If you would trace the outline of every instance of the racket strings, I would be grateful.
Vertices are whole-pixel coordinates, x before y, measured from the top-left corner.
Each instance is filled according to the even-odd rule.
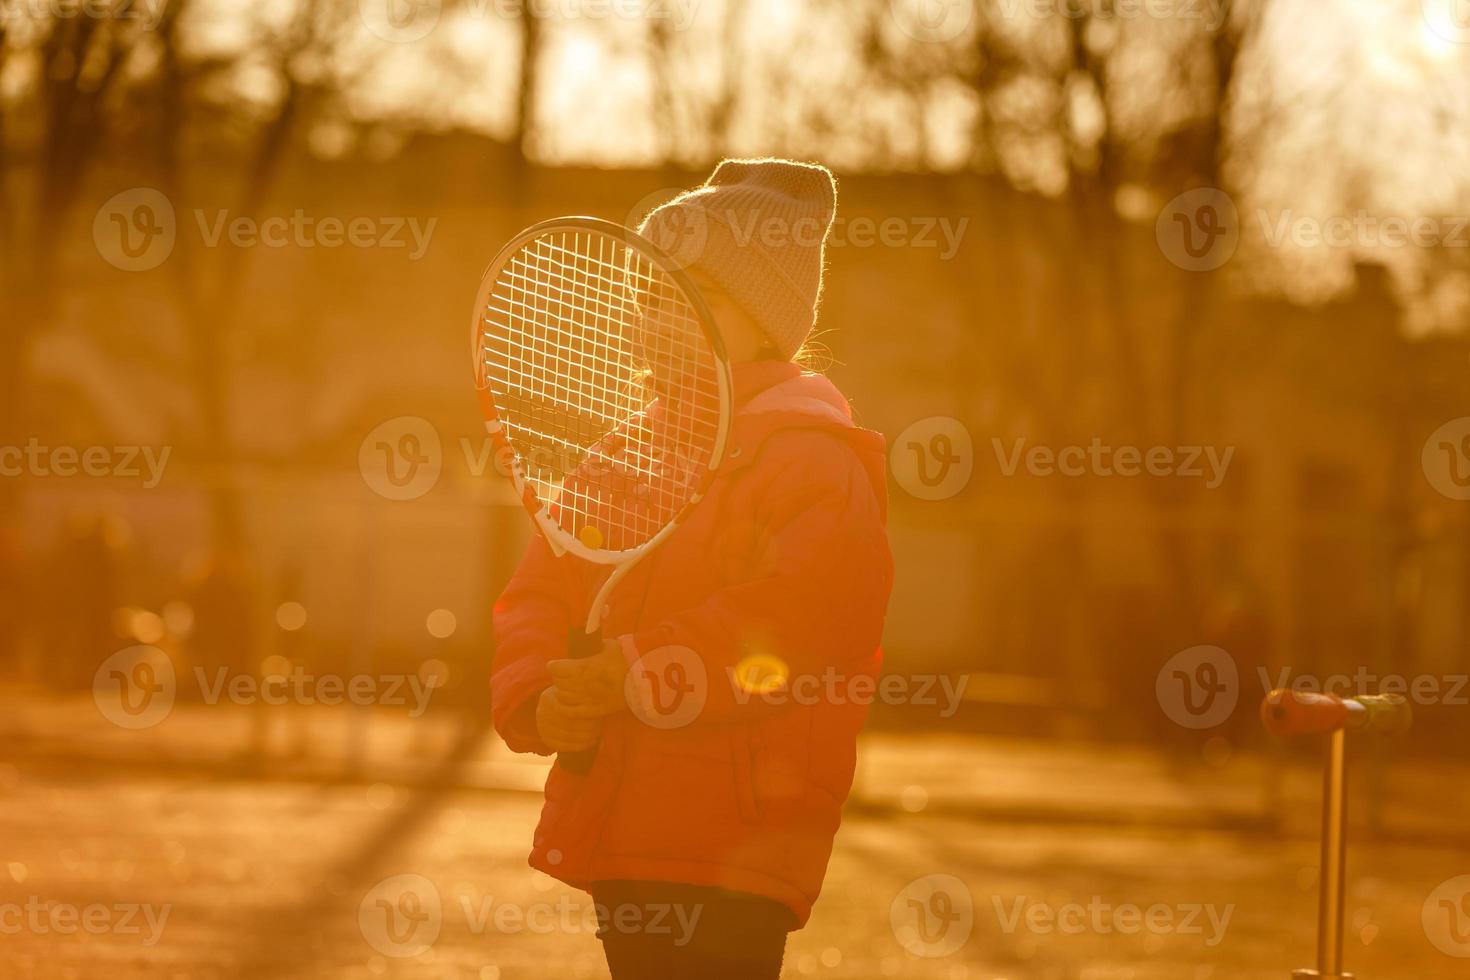
[[[695,492],[698,475],[712,457],[721,429],[720,369],[697,314],[679,284],[654,263],[621,240],[599,231],[554,231],[528,242],[502,269],[483,312],[481,346],[485,378],[521,472],[561,526],[590,547],[624,551],[644,543],[675,518]]]

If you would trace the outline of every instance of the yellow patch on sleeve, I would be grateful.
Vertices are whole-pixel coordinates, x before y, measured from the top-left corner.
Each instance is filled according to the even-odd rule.
[[[779,658],[771,654],[754,653],[743,658],[737,665],[734,672],[736,683],[745,691],[757,695],[769,693],[780,689],[786,684],[790,671],[788,666]]]

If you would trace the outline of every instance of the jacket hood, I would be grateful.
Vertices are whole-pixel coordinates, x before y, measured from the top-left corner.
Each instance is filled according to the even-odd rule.
[[[734,371],[737,407],[733,421],[729,454],[753,453],[771,434],[791,429],[819,429],[839,435],[855,452],[862,463],[886,516],[886,440],[881,433],[859,427],[854,423],[849,403],[837,387],[824,375],[805,371],[790,362],[778,364],[740,365]]]

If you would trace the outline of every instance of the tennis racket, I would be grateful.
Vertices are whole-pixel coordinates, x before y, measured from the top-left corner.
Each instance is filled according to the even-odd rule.
[[[627,228],[595,218],[555,218],[521,232],[502,249],[483,276],[474,309],[472,342],[476,386],[498,467],[509,476],[520,500],[553,553],[611,567],[589,608],[584,629],[573,629],[568,645],[570,657],[588,657],[602,649],[601,623],[614,588],[638,562],[664,541],[701,497],[724,455],[730,421],[732,384],[722,342],[704,300],[678,264],[661,249]],[[558,757],[563,767],[586,773],[597,753],[595,748]]]

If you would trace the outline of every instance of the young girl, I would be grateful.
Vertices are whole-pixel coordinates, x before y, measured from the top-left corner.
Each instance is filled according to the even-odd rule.
[[[885,532],[886,488],[882,437],[854,426],[847,403],[831,382],[792,363],[813,328],[822,280],[825,244],[835,212],[835,180],[824,167],[776,160],[724,161],[705,184],[648,215],[640,231],[681,258],[712,311],[733,369],[734,413],[727,453],[703,499],[664,543],[643,560],[615,590],[604,618],[605,648],[591,659],[567,660],[567,632],[580,624],[606,570],[573,559],[558,560],[537,536],[494,610],[493,714],[497,729],[512,750],[542,754],[597,750],[589,771],[554,765],[529,863],[593,896],[606,956],[613,978],[778,978],[787,932],[804,926],[819,891],[854,770],[856,739],[880,666],[879,642],[893,573]],[[653,689],[664,716],[629,706],[639,685]]]

